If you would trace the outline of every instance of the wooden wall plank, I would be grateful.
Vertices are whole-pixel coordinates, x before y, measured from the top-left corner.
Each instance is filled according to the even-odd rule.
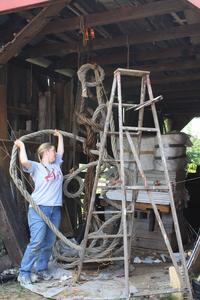
[[[13,264],[17,265],[20,261],[22,257],[23,251],[25,247],[25,239],[21,233],[19,231],[19,225],[18,220],[16,216],[16,209],[15,207],[14,209],[12,196],[9,184],[9,182],[1,168],[0,171],[0,179],[1,183],[0,194],[0,228],[1,234],[3,237],[3,241],[9,256],[9,257]],[[15,215],[14,213],[15,210]]]
[[[7,108],[6,93],[7,95],[6,87],[5,85],[0,83],[0,108],[1,106],[0,113],[0,118],[1,122],[0,131],[0,138],[7,139],[8,135],[7,124]]]

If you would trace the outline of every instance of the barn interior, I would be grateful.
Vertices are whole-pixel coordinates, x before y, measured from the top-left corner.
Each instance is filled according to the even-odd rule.
[[[119,68],[150,71],[151,86],[155,97],[162,95],[163,100],[158,102],[156,106],[161,133],[165,135],[173,133],[179,135],[181,130],[194,118],[200,115],[199,88],[200,72],[200,1],[190,0],[70,0],[48,0],[44,1],[28,0],[23,3],[18,0],[11,4],[1,0],[0,7],[0,116],[1,120],[0,133],[1,148],[0,155],[0,175],[1,179],[0,200],[0,231],[6,255],[2,261],[2,269],[9,265],[18,265],[28,239],[27,220],[26,216],[28,204],[10,179],[9,167],[13,143],[16,138],[32,133],[55,128],[87,139],[93,128],[82,117],[90,118],[98,106],[98,99],[95,86],[89,89],[87,96],[82,96],[82,84],[77,75],[78,70],[85,64],[101,67],[106,74],[101,79],[104,100],[110,98],[114,71]],[[193,176],[196,180],[187,183],[187,190],[185,186],[186,173],[184,161],[180,160],[181,166],[171,170],[174,182],[178,181],[176,197],[176,207],[183,243],[191,242],[191,227],[194,233],[199,231],[199,213],[198,188],[199,184],[198,173]],[[95,169],[91,167],[81,176],[87,186],[81,195],[72,198],[64,193],[64,202],[61,231],[68,237],[82,238],[89,200],[91,196]],[[136,216],[139,231],[135,244],[136,248],[160,251],[166,251],[166,247],[151,208],[151,204],[139,203],[136,209]],[[64,174],[72,173],[82,165],[93,161],[94,157],[84,150],[80,142],[65,138],[65,153],[63,166]],[[122,81],[123,102],[139,104],[141,79],[125,76]],[[168,231],[169,239],[173,249],[177,251],[177,243],[169,205],[160,204],[159,209],[163,217],[163,222]],[[28,155],[33,158],[37,147],[43,141],[55,141],[53,136],[39,136],[27,141]],[[126,110],[126,126],[136,126],[138,115],[131,110]],[[146,109],[144,119],[144,127],[154,127],[151,111]],[[106,210],[108,206],[102,199],[97,199],[98,210]],[[77,182],[71,182],[70,191],[74,194],[79,188]],[[23,182],[27,190],[31,192],[29,179],[22,176]],[[94,81],[94,70],[88,70],[87,81]],[[87,146],[94,150],[96,141],[88,142]],[[189,141],[179,142],[186,149]],[[117,113],[113,116],[117,123]],[[152,168],[147,175],[152,176]],[[153,137],[147,134],[147,140]],[[107,151],[111,151],[110,145]]]

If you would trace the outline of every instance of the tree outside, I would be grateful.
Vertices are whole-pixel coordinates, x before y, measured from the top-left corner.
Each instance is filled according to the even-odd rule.
[[[195,173],[196,171],[197,166],[200,166],[200,118],[195,118],[189,122],[183,129],[182,132],[183,132],[189,135],[192,143],[192,147],[187,147],[187,151],[188,165],[188,172],[191,173]]]

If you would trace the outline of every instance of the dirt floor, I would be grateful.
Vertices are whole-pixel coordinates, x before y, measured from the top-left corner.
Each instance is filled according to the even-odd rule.
[[[41,296],[31,292],[28,290],[20,286],[20,284],[16,282],[8,282],[10,283],[5,283],[1,285],[0,286],[0,300],[41,300],[48,299]]]
[[[152,290],[163,289],[169,287],[168,265],[164,264],[154,265],[136,264],[134,270],[132,270],[130,280],[139,291],[144,291],[148,289]],[[31,292],[27,290],[22,287],[16,282],[11,282],[0,285],[0,300],[5,300],[3,299],[10,300],[37,300],[48,299],[41,296]],[[173,299],[168,296],[164,297],[158,297],[152,296],[150,299]],[[145,297],[146,298],[142,297],[142,299],[149,299]],[[88,273],[92,273],[91,271]]]

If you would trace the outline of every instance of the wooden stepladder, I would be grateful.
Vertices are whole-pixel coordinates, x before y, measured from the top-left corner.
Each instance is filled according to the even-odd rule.
[[[172,188],[170,182],[159,125],[155,103],[162,100],[162,96],[154,98],[149,76],[151,72],[138,70],[124,69],[118,69],[114,72],[114,76],[110,98],[107,104],[107,112],[106,119],[100,145],[99,156],[90,204],[85,231],[84,239],[82,242],[83,247],[80,257],[80,262],[78,270],[78,279],[80,276],[83,263],[124,260],[125,288],[125,295],[126,299],[130,299],[129,278],[129,267],[134,219],[135,204],[139,190],[146,191],[162,234],[164,240],[173,264],[181,284],[179,291],[187,295],[187,299],[193,299],[185,258],[178,221],[174,202]],[[121,203],[121,211],[108,211],[113,214],[121,213],[121,217],[123,234],[112,234],[95,235],[95,231],[92,235],[93,239],[110,239],[119,237],[123,238],[123,256],[116,257],[110,257],[95,259],[86,259],[85,254],[88,240],[92,237],[89,235],[90,231],[92,216],[98,213],[94,208],[95,201],[102,164],[109,160],[105,158],[105,151],[107,136],[118,135],[119,139],[119,145],[120,155],[119,159],[113,158],[113,162],[119,163],[119,182],[121,183],[113,188],[120,190],[122,196]],[[158,186],[149,186],[140,160],[141,144],[142,132],[153,132],[157,137],[159,146],[166,180],[166,185]],[[178,246],[181,258],[181,268],[177,263],[159,212],[151,193],[154,190],[163,190],[168,191],[170,198],[170,204]],[[122,97],[121,76],[141,77],[141,83],[140,104],[131,104],[123,103]],[[135,168],[133,176],[134,180],[131,185],[127,185],[125,177],[125,167],[124,150],[124,146],[125,138],[134,157]],[[138,116],[137,127],[129,126],[124,126],[124,117],[123,108],[138,110]],[[143,127],[144,112],[145,106],[151,109],[154,122],[154,128]],[[114,106],[118,108],[118,132],[113,132],[110,126],[110,122],[112,115],[112,111]],[[132,197],[131,206],[127,204],[127,191],[132,191]],[[138,175],[140,175],[145,185],[138,184]],[[137,144],[133,141],[132,136],[137,137]],[[147,91],[149,100],[145,101]],[[112,189],[113,186],[107,186],[107,189]],[[117,94],[117,102],[114,101]],[[132,296],[140,296],[139,293]],[[152,292],[147,295],[153,295]]]

